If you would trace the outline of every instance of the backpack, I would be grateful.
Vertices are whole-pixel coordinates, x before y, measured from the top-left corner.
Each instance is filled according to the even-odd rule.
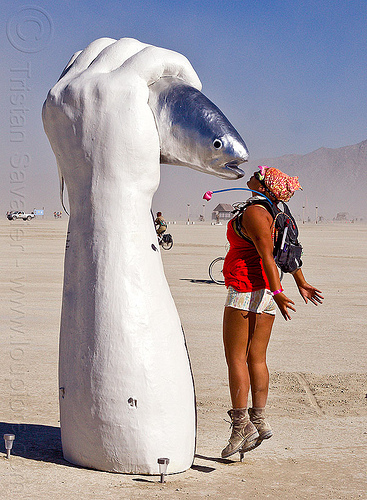
[[[166,222],[163,218],[164,217],[157,217],[155,220],[155,224],[158,226],[163,226],[167,227],[167,223]]]
[[[235,229],[237,234],[244,239],[253,243],[250,239],[245,237],[241,230],[241,216],[243,212],[248,206],[256,204],[264,206],[272,216],[274,220],[274,245],[273,254],[276,265],[285,273],[292,273],[302,266],[302,262],[301,258],[302,252],[302,247],[298,240],[298,227],[287,205],[283,202],[283,211],[266,199],[255,196],[245,202],[237,205],[233,213],[236,213],[235,224]]]

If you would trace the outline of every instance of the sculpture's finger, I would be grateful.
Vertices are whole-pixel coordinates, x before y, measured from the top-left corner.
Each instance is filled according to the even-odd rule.
[[[66,83],[66,80],[69,81],[74,77],[86,70],[89,66],[104,49],[109,46],[113,44],[117,40],[110,38],[101,38],[94,41],[88,45],[85,49],[74,54],[63,71],[59,79],[59,82],[62,78],[64,83]]]
[[[72,56],[62,72],[60,76],[58,81],[60,81],[70,69],[77,58],[82,52],[82,50],[79,50]]]
[[[120,69],[115,71],[122,74],[130,72],[137,75],[145,81],[149,85],[153,84],[161,78],[167,76],[176,77],[183,80],[190,85],[201,91],[202,85],[194,69],[186,57],[176,52],[170,50],[152,46],[148,46],[130,58],[122,65]]]
[[[117,41],[103,49],[90,65],[87,70],[88,73],[104,73],[111,72],[118,68],[127,60],[145,48],[150,46],[149,45],[132,38],[123,38]]]

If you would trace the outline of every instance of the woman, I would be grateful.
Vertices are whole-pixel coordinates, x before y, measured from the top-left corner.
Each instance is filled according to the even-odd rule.
[[[277,305],[285,320],[291,319],[290,311],[296,311],[293,301],[287,297],[282,288],[277,267],[273,257],[273,243],[272,232],[274,221],[272,216],[265,206],[260,204],[250,204],[239,216],[238,224],[235,216],[228,224],[227,233],[230,249],[225,260],[223,271],[228,292],[224,313],[223,326],[223,334],[225,353],[228,369],[232,409],[228,412],[232,421],[232,431],[228,445],[222,450],[222,457],[226,458],[237,452],[243,453],[254,448],[272,436],[272,430],[265,416],[265,408],[268,394],[269,374],[266,363],[266,352],[274,320]],[[265,195],[276,205],[280,201],[288,202],[296,190],[302,189],[296,177],[291,177],[272,167],[259,167],[261,172],[255,172],[247,183],[249,188]],[[323,300],[320,290],[307,283],[300,267],[292,274],[299,291],[305,302],[309,301],[316,305]],[[251,386],[252,408],[248,409],[248,395]]]

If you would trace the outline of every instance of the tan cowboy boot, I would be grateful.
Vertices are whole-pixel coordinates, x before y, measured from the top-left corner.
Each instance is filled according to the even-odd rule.
[[[229,440],[229,444],[223,449],[221,454],[222,458],[226,458],[241,450],[241,452],[249,451],[255,447],[259,434],[254,425],[250,420],[249,415],[246,408],[242,409],[232,409],[227,412],[230,417],[232,422],[232,432]]]

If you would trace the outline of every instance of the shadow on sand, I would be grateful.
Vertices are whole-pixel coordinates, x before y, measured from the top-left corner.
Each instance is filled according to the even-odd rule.
[[[62,465],[74,468],[85,469],[70,463],[63,458],[61,442],[61,435],[60,428],[45,425],[33,424],[0,422],[0,452],[6,454],[4,441],[1,437],[5,434],[14,434],[16,436],[11,454],[15,456],[19,456],[31,460],[46,462]],[[207,457],[196,453],[195,458],[207,461],[226,464],[232,463],[231,460],[214,457]],[[215,468],[202,465],[193,464],[190,469],[205,473],[214,472]],[[155,480],[145,478],[135,478],[136,481],[149,482],[155,482]]]
[[[233,460],[216,457],[210,457],[198,454],[195,454],[195,458],[214,462],[222,464],[231,464],[235,462]]]
[[[218,286],[215,282],[209,279],[202,280],[196,279],[185,278],[181,278],[180,281],[188,281],[192,283],[199,284],[205,284],[214,285]]]
[[[5,453],[5,445],[2,436],[7,433],[15,434],[15,439],[11,455],[18,456],[28,459],[55,463],[73,467],[77,467],[71,464],[64,459],[62,453],[60,428],[44,425],[20,423],[20,424],[0,422],[0,451]]]

